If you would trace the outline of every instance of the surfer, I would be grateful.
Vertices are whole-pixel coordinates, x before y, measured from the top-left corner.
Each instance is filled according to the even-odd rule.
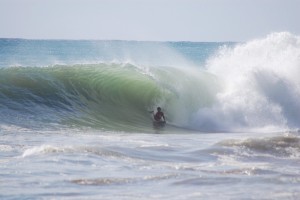
[[[162,121],[162,118],[164,123],[165,121],[165,117],[163,112],[162,112],[160,107],[157,107],[157,112],[155,114],[153,113],[154,120],[158,122]]]

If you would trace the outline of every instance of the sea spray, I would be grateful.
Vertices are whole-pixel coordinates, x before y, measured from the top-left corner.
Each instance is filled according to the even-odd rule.
[[[247,131],[261,129],[268,131],[283,130],[287,128],[292,129],[300,126],[300,81],[299,77],[300,71],[300,38],[289,33],[284,32],[271,34],[265,38],[251,41],[246,43],[236,45],[235,47],[223,48],[214,56],[209,59],[206,66],[207,72],[215,75],[222,84],[222,89],[217,95],[216,102],[210,107],[200,108],[194,119],[193,126],[199,129],[210,131],[218,131],[222,130],[229,131]]]

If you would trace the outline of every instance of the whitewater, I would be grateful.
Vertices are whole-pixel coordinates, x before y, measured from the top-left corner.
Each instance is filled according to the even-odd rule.
[[[246,42],[150,42],[128,41],[0,39],[0,199],[298,199],[300,195],[300,100],[300,37],[287,32],[272,34]],[[167,122],[166,126],[154,126],[151,112],[159,106],[163,108]]]

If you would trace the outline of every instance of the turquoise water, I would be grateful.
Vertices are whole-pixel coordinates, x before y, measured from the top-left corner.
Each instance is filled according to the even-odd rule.
[[[297,199],[300,193],[299,187],[300,179],[299,164],[300,141],[299,134],[300,102],[300,82],[298,78],[300,71],[300,37],[287,33],[273,33],[264,38],[242,43],[163,42],[42,40],[0,39],[0,177],[0,198],[5,199],[195,199]],[[167,119],[167,125],[163,127],[153,127],[150,111],[155,110],[157,106],[162,107]]]

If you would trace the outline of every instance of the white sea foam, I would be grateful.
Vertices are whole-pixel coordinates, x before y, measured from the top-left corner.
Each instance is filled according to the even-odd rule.
[[[211,58],[206,65],[207,71],[217,76],[222,84],[222,89],[217,95],[216,102],[210,107],[205,107],[200,109],[194,119],[193,126],[204,130],[226,130],[230,131],[263,129],[269,131],[297,128],[300,124],[300,81],[299,77],[300,73],[300,37],[284,32],[271,34],[263,39],[259,39],[235,46],[234,48],[223,47],[217,55]]]
[[[67,150],[65,149],[69,149],[70,148],[55,147],[57,146],[47,145],[40,145],[42,146],[38,146],[30,148],[24,151],[24,153],[22,155],[23,159],[25,157],[36,155],[47,153],[63,152]]]

